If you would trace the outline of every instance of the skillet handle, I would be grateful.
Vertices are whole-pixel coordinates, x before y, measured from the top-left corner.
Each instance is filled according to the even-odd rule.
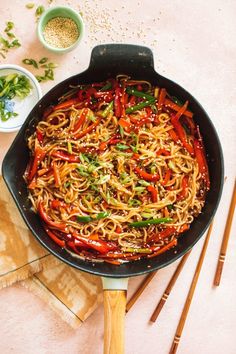
[[[93,48],[91,55],[90,65],[90,69],[103,70],[107,71],[107,67],[112,67],[114,64],[114,68],[118,66],[121,68],[125,68],[134,65],[134,66],[138,65],[139,69],[143,69],[147,68],[150,69],[154,69],[153,53],[148,47],[128,44],[107,44],[103,45],[99,45]]]
[[[124,324],[126,304],[126,288],[127,290],[128,279],[111,279],[103,278],[104,298],[104,354],[124,354]]]
[[[104,354],[124,354],[124,322],[126,303],[126,290],[105,290],[104,293]]]

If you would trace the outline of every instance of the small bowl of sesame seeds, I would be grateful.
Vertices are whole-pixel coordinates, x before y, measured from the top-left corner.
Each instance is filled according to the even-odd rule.
[[[83,35],[84,29],[84,24],[82,19],[80,15],[76,11],[69,7],[62,6],[58,6],[49,9],[42,14],[39,21],[37,29],[38,37],[40,41],[44,46],[46,48],[56,53],[65,53],[70,51],[74,49],[79,43]]]

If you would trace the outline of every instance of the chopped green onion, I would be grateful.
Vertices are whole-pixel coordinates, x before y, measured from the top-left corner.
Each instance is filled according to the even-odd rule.
[[[124,128],[123,127],[119,125],[119,129],[121,137],[123,138],[124,136]]]
[[[176,97],[175,96],[171,96],[171,100],[175,103],[180,106],[183,106],[185,104],[183,102]]]
[[[57,64],[50,62],[51,63],[41,65],[42,68],[46,68],[51,69],[57,68],[59,66]]]
[[[4,28],[4,32],[8,32],[14,28],[14,23],[10,21],[9,21],[5,23],[7,24],[5,25],[7,25],[5,29]]]
[[[103,118],[107,117],[110,112],[112,111],[113,107],[113,101],[111,101],[104,110],[101,115],[102,115]]]
[[[81,176],[85,177],[89,177],[89,174],[83,166],[79,165],[77,168],[78,171]]]
[[[137,154],[138,150],[137,146],[134,146],[130,145],[130,147],[135,154],[136,152]]]
[[[134,187],[133,190],[138,192],[142,192],[146,190],[146,188],[142,186],[136,186],[138,187]]]
[[[46,57],[44,57],[39,60],[39,64],[45,64],[48,60],[48,58]]]
[[[138,248],[128,247],[126,248],[122,248],[123,253],[124,252],[131,253],[145,253],[149,254],[153,252],[152,251],[150,248]]]
[[[112,88],[112,84],[113,83],[109,82],[103,86],[99,91],[106,91],[111,89]]]
[[[87,223],[93,220],[92,219],[90,216],[77,216],[77,220],[78,222]]]
[[[101,176],[99,182],[98,180],[98,184],[104,184],[110,180],[110,175],[103,175],[105,176]]]
[[[36,5],[33,3],[29,3],[25,5],[27,7],[25,8],[31,9]]]
[[[73,150],[72,152],[72,145],[70,141],[68,141],[67,144],[67,149],[70,154],[72,154]]]
[[[40,5],[42,6],[38,6],[36,9],[35,14],[37,16],[41,16],[42,14],[45,10],[44,6]]]
[[[155,98],[151,99],[153,100],[145,101],[141,102],[136,105],[135,105],[131,107],[127,108],[125,112],[128,114],[133,113],[133,112],[141,109],[151,105],[155,102]]]
[[[37,63],[34,59],[30,59],[26,58],[22,60],[23,63],[27,65],[32,65],[36,68],[38,68],[38,64]]]
[[[88,113],[87,118],[93,122],[97,121],[96,120],[96,118],[92,111],[89,111],[89,115]]]
[[[77,221],[79,222],[88,223],[93,221],[100,220],[100,219],[108,217],[111,214],[108,212],[101,212],[97,214],[95,218],[94,218],[90,216],[77,216]]]
[[[143,218],[148,219],[152,218],[154,216],[150,213],[146,213],[144,212],[140,214]]]
[[[137,97],[140,97],[146,100],[151,101],[149,100],[154,100],[155,102],[155,97],[144,92],[139,91],[131,88],[129,87],[127,87],[126,92],[131,95],[133,95]]]
[[[10,21],[9,21],[7,22],[6,23],[6,27],[4,30],[4,31],[8,37],[8,39],[7,39],[0,35],[0,53],[3,58],[6,58],[5,53],[7,53],[8,52],[10,48],[18,47],[22,46],[21,45],[18,39],[16,39],[14,34],[11,32],[10,32],[14,27],[14,23]],[[11,41],[7,40],[9,39],[14,39]]]
[[[0,117],[2,121],[6,121],[10,118],[19,115],[15,112],[13,112],[14,102],[10,101],[15,97],[21,99],[21,100],[28,96],[32,88],[29,79],[24,75],[20,75],[16,73],[14,74],[9,74],[5,76],[0,76],[0,99],[1,97],[0,106]]]
[[[96,220],[100,220],[100,219],[108,217],[110,214],[109,212],[101,212],[97,214],[96,219]]]
[[[144,186],[149,186],[150,184],[150,183],[144,180],[139,180],[138,183]]]
[[[72,184],[70,183],[72,182],[68,181],[64,183],[64,188],[66,188],[70,186]]]
[[[130,199],[128,202],[128,206],[132,207],[139,206],[142,204],[140,200],[134,199]]]
[[[95,165],[91,164],[90,166],[89,164],[87,171],[89,172],[87,173],[92,173],[97,167]]]
[[[116,146],[117,149],[120,150],[126,150],[130,148],[129,146],[119,143],[117,143]]]
[[[153,224],[157,224],[168,223],[172,221],[172,219],[167,217],[167,218],[150,219],[142,221],[135,222],[129,223],[129,226],[132,227],[145,227]]]

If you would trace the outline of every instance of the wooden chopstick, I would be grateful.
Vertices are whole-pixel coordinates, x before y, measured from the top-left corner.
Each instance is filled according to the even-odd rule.
[[[154,271],[150,273],[145,277],[145,278],[137,290],[127,303],[126,308],[126,313],[128,312],[138,299],[145,289],[150,282],[156,274],[157,272],[158,271]]]
[[[201,269],[203,263],[207,248],[211,233],[213,225],[213,223],[212,222],[208,230],[200,256],[195,271],[190,288],[188,293],[182,313],[176,331],[172,345],[172,346],[169,353],[172,354],[176,353],[178,346],[182,333],[188,313],[194,293],[200,273]]]
[[[176,269],[161,298],[150,319],[150,321],[155,322],[163,307],[165,303],[169,296],[172,289],[175,284],[176,280],[177,280],[180,273],[184,266],[186,261],[190,254],[191,250],[183,256]]]
[[[228,242],[229,240],[231,227],[235,208],[236,202],[236,181],[235,179],[234,189],[231,200],[231,202],[229,210],[226,224],[223,237],[219,256],[215,275],[214,280],[214,285],[219,287],[225,259],[227,250]]]

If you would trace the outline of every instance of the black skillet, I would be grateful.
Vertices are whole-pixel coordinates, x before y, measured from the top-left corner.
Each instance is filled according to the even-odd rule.
[[[221,145],[215,129],[206,112],[194,97],[179,85],[155,72],[152,52],[149,48],[135,45],[118,44],[98,45],[92,50],[90,64],[87,70],[63,81],[50,90],[36,105],[30,113],[3,160],[2,171],[3,177],[24,220],[33,234],[46,249],[66,263],[80,270],[102,276],[105,289],[125,289],[125,278],[146,273],[166,266],[185,254],[201,238],[215,214],[221,195],[223,183],[223,159]],[[34,130],[35,125],[41,118],[44,111],[48,106],[57,102],[57,98],[69,90],[69,86],[73,85],[103,81],[118,74],[126,74],[135,79],[141,79],[149,81],[154,85],[165,87],[169,94],[177,97],[182,101],[188,100],[190,109],[194,112],[194,120],[199,125],[205,145],[211,182],[211,188],[207,195],[205,205],[202,212],[193,222],[190,229],[179,238],[177,247],[155,258],[145,259],[131,263],[122,264],[118,266],[106,263],[95,263],[81,260],[73,256],[53,242],[47,235],[43,229],[39,218],[32,210],[23,176],[29,157],[26,139]],[[105,337],[105,353],[122,353],[123,339],[121,327],[118,341],[119,330],[110,320],[108,308],[113,300],[113,320],[122,327],[123,318],[119,315],[124,312],[125,300],[124,291],[109,292],[105,290],[105,302],[108,306],[105,318],[108,322]],[[120,304],[121,308],[117,309]]]

